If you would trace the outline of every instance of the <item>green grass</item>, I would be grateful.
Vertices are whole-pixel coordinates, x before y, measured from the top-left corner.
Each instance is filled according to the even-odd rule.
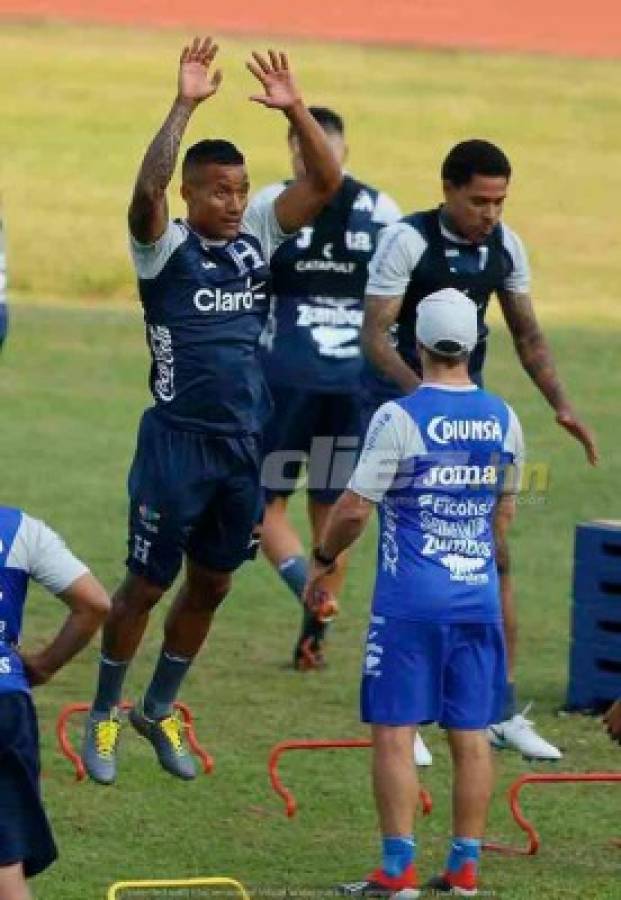
[[[330,650],[331,667],[322,675],[299,676],[285,669],[297,625],[298,610],[263,560],[243,568],[215,626],[212,639],[193,670],[183,694],[196,710],[198,732],[216,758],[215,774],[186,786],[161,773],[143,742],[127,730],[122,736],[119,784],[111,789],[73,782],[67,763],[55,752],[53,722],[63,702],[90,698],[95,676],[95,646],[37,694],[43,734],[44,792],[62,851],[59,863],[37,881],[37,896],[46,900],[100,900],[108,883],[122,877],[231,874],[255,889],[300,891],[299,896],[325,896],[328,884],[361,874],[378,859],[375,821],[368,780],[366,751],[284,758],[284,780],[295,787],[301,807],[297,819],[287,822],[267,782],[266,761],[270,744],[283,738],[356,736],[364,733],[357,720],[357,692],[362,638],[372,576],[374,536],[372,527],[356,551]],[[139,311],[19,307],[15,308],[12,337],[1,366],[3,502],[20,504],[54,524],[111,590],[122,574],[125,530],[124,478],[133,448],[136,422],[145,402],[145,355]],[[617,484],[621,455],[618,442],[617,399],[621,388],[616,348],[597,331],[558,328],[550,335],[576,399],[599,432],[604,462],[600,470],[588,469],[577,446],[560,432],[518,368],[502,328],[493,333],[489,374],[490,386],[502,389],[523,418],[531,459],[550,463],[552,487],[543,504],[523,504],[515,528],[515,569],[521,612],[520,691],[523,701],[534,698],[537,723],[544,735],[567,749],[562,769],[618,769],[619,753],[591,718],[555,716],[565,696],[573,527],[581,519],[618,516]],[[542,853],[532,860],[485,857],[485,884],[497,896],[515,898],[618,897],[619,856],[605,841],[618,834],[619,797],[615,786],[548,786],[524,791],[524,806],[542,834]],[[423,778],[436,801],[433,816],[418,827],[425,875],[441,865],[448,828],[449,768],[444,740],[435,728],[426,733],[436,764]],[[514,753],[498,757],[499,785],[491,816],[490,836],[521,841],[505,807],[504,788],[527,767]],[[27,608],[25,646],[33,646],[49,635],[62,614],[54,600],[33,588]],[[145,685],[159,645],[164,604],[154,617],[128,683],[128,695],[134,698]],[[296,518],[303,521],[302,497],[295,504]]]
[[[290,42],[293,60],[308,101],[333,105],[348,119],[351,171],[391,192],[407,211],[438,202],[440,160],[455,141],[478,134],[503,144],[514,163],[515,176],[506,216],[529,244],[536,273],[536,293],[543,316],[619,322],[617,260],[611,250],[617,242],[617,218],[609,213],[611,199],[621,193],[621,120],[616,63],[454,52],[446,53]],[[15,293],[39,301],[88,297],[117,300],[133,297],[135,290],[126,252],[125,211],[136,170],[147,143],[164,116],[174,93],[177,54],[186,34],[160,31],[4,24],[1,28],[0,80],[5,87],[0,98],[3,145],[0,175],[9,239],[11,282]],[[254,86],[243,65],[251,44],[226,38],[221,51],[226,80],[221,94],[198,111],[188,132],[188,142],[204,135],[227,135],[247,151],[252,181],[257,186],[288,173],[284,118],[246,101]],[[181,202],[175,199],[173,209],[180,214]]]

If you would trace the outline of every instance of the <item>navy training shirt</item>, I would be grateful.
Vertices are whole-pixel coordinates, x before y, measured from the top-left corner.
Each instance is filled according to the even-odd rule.
[[[421,375],[420,362],[416,355],[415,323],[418,302],[425,296],[442,288],[453,287],[468,295],[477,304],[479,321],[479,343],[470,358],[470,372],[473,377],[480,375],[484,362],[488,329],[485,323],[486,310],[492,294],[504,291],[527,294],[530,290],[530,269],[527,255],[520,237],[504,223],[499,223],[483,244],[473,244],[450,231],[443,221],[441,208],[423,212],[417,212],[386,228],[380,236],[377,249],[369,268],[367,294],[377,297],[403,297],[397,322],[391,331],[391,337],[400,355],[417,374]],[[402,395],[402,390],[366,360],[361,379],[366,400],[377,405],[382,401]]]
[[[261,431],[271,409],[269,395],[258,359],[258,342],[267,318],[270,294],[268,261],[279,244],[289,236],[280,230],[272,203],[246,215],[239,235],[232,241],[211,241],[194,232],[184,220],[169,221],[165,234],[153,244],[144,245],[131,238],[132,256],[138,277],[139,293],[144,313],[147,343],[151,354],[150,386],[158,418],[174,428],[229,436],[255,434]]]
[[[331,393],[350,393],[358,390],[362,360],[359,339],[363,316],[363,303],[369,265],[381,228],[400,219],[400,210],[390,197],[346,174],[340,189],[312,223],[281,244],[271,259],[272,297],[269,322],[262,339],[261,357],[268,383],[272,386]],[[286,186],[285,181],[263,189],[251,202],[251,208],[258,207],[279,195]]]

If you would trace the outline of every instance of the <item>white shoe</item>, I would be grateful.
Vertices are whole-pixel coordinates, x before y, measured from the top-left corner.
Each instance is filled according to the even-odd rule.
[[[537,734],[533,727],[533,722],[525,718],[524,714],[528,712],[531,704],[529,704],[521,714],[517,714],[505,721],[489,726],[487,733],[491,745],[497,749],[514,749],[520,752],[526,759],[551,760],[557,760],[562,758],[561,751]]]
[[[432,765],[432,755],[431,753],[425,744],[419,732],[417,732],[414,742],[414,748],[413,748],[415,763],[418,767],[427,767]]]

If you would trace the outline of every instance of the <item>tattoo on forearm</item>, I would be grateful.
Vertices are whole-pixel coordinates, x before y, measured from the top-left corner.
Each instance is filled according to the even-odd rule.
[[[129,211],[129,222],[132,233],[137,239],[148,242],[159,236],[164,227],[168,215],[166,197],[166,190],[173,175],[182,138],[193,109],[190,105],[175,102],[167,118],[147,150],[138,174]]]
[[[146,153],[138,176],[137,186],[147,190],[165,191],[169,184],[175,168],[182,138],[192,112],[192,108],[186,105],[175,104],[160,130],[153,140]]]
[[[375,298],[369,295],[365,302],[365,316],[361,336],[361,342],[364,353],[375,368],[400,385],[405,392],[412,390],[420,380],[403,359],[393,345],[389,335],[389,330],[397,319],[401,305],[401,299]]]
[[[565,394],[557,373],[551,349],[537,322],[530,297],[525,294],[506,292],[500,298],[503,314],[512,336],[517,353],[524,368],[553,408],[557,409],[565,403]]]

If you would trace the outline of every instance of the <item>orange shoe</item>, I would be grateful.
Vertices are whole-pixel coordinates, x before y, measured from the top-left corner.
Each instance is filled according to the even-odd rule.
[[[424,886],[426,890],[431,890],[440,893],[452,893],[452,895],[470,897],[478,894],[477,867],[473,862],[467,862],[456,872],[445,871],[442,875],[436,876],[428,881]]]
[[[381,868],[374,870],[365,881],[339,885],[338,894],[349,896],[358,896],[382,898],[394,898],[400,900],[414,900],[419,897],[420,893],[418,876],[415,865],[410,864],[401,876],[397,877],[388,876]]]

